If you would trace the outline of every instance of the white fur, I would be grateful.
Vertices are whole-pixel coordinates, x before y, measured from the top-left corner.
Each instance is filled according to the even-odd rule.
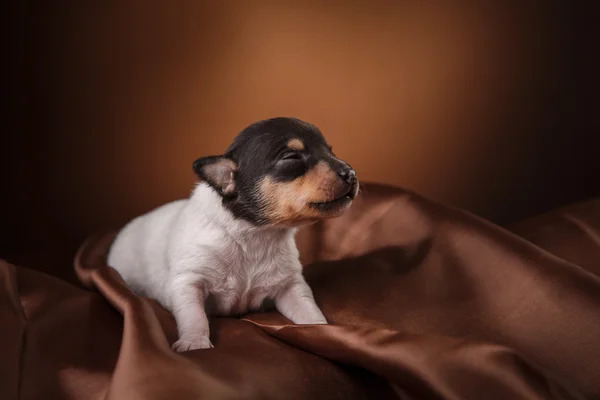
[[[237,219],[222,204],[220,196],[208,185],[200,182],[188,199],[171,202],[133,220],[117,235],[108,255],[108,264],[117,270],[132,290],[142,296],[153,298],[174,314],[180,338],[172,347],[178,351],[211,347],[207,315],[235,315],[258,309],[266,299],[272,299],[280,313],[296,324],[326,324],[326,320],[314,300],[312,292],[302,276],[302,268],[294,238],[295,229],[276,227],[257,227],[245,221]]]

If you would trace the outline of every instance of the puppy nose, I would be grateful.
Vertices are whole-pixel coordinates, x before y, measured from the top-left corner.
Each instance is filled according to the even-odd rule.
[[[355,180],[356,180],[356,171],[350,168],[345,168],[338,171],[339,176],[345,181],[350,183],[351,182]]]

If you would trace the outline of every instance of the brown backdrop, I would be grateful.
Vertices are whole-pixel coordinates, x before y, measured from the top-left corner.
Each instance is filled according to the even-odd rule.
[[[90,232],[124,223],[127,219],[169,200],[187,195],[194,181],[190,166],[195,157],[222,152],[237,132],[253,121],[274,116],[295,116],[319,125],[339,155],[355,166],[361,179],[408,187],[440,201],[457,205],[502,223],[600,193],[596,109],[591,79],[594,64],[571,53],[594,43],[582,8],[576,20],[559,1],[488,2],[433,1],[309,2],[171,2],[140,0],[123,2],[66,1],[57,3],[37,1],[13,10],[5,26],[12,69],[5,75],[14,123],[3,135],[3,183],[0,257],[22,260],[18,255],[54,251],[62,272],[67,271],[74,247]]]

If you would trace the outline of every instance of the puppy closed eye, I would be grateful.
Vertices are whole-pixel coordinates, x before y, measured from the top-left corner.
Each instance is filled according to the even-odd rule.
[[[283,154],[280,159],[283,160],[300,160],[302,159],[302,155],[298,152],[294,151],[290,151]]]

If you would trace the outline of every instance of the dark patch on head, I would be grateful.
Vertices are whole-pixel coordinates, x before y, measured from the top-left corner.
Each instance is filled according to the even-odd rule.
[[[280,117],[257,122],[247,127],[236,137],[223,156],[200,158],[194,165],[194,169],[200,178],[216,189],[223,197],[223,203],[235,216],[259,225],[270,224],[295,225],[299,223],[337,216],[347,210],[358,190],[358,183],[355,173],[348,164],[336,158],[319,129],[313,125],[297,119]]]

